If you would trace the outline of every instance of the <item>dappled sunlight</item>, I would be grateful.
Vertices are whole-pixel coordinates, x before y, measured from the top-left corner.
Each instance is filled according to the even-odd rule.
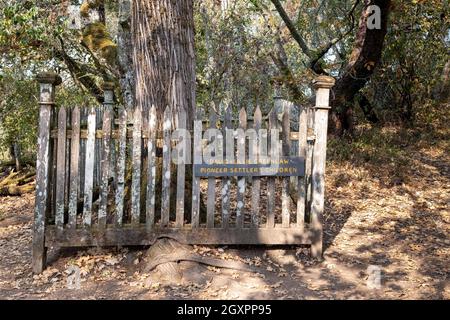
[[[258,0],[63,1],[58,3],[47,1],[4,1],[0,3],[0,241],[0,299],[197,299],[201,300],[392,299],[450,299],[449,273],[450,251],[450,115],[449,92],[450,66],[447,4],[441,1],[373,0],[320,1]]]

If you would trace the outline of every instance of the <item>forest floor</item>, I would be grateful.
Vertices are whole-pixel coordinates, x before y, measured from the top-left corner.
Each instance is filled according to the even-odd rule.
[[[450,160],[449,131],[433,129],[418,132],[406,129],[361,127],[354,138],[345,142],[331,140],[327,173],[327,187],[325,225],[325,247],[324,260],[320,262],[310,259],[307,248],[276,248],[194,247],[196,253],[228,260],[237,260],[251,265],[261,271],[256,273],[219,269],[181,261],[180,266],[184,271],[181,281],[166,279],[156,271],[148,274],[141,272],[145,250],[126,248],[74,250],[70,249],[49,251],[49,268],[40,276],[32,275],[31,267],[32,218],[34,197],[31,193],[18,197],[0,197],[0,299],[274,299],[450,299],[449,269],[450,263]],[[70,269],[74,264],[81,269],[80,289],[71,289],[67,286]],[[367,285],[370,274],[378,268],[381,272],[381,286],[376,288]]]

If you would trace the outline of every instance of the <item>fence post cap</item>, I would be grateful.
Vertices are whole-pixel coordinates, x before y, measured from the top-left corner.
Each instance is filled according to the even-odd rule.
[[[108,91],[114,90],[115,86],[114,82],[110,82],[106,81],[108,82],[104,82],[102,88],[103,86],[103,90]]]
[[[277,81],[274,85],[274,88],[273,99],[283,99],[282,93],[281,91],[281,87],[279,83]]]
[[[38,76],[36,78],[39,83],[53,84],[53,85],[57,86],[61,84],[62,82],[62,80],[60,76],[54,72],[45,72],[38,74]]]
[[[326,89],[330,89],[335,85],[336,81],[333,77],[329,76],[321,75],[322,76],[318,76],[313,82],[314,87],[317,89],[323,88]]]

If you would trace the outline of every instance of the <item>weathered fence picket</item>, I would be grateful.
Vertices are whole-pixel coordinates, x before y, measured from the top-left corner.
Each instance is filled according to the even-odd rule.
[[[98,223],[101,228],[105,228],[107,223],[107,211],[109,188],[109,181],[111,164],[111,135],[113,115],[113,87],[109,84],[104,86],[105,93],[104,108],[104,114],[102,127],[103,135],[103,151],[101,154],[102,159],[101,164],[100,201],[100,206],[98,212]]]
[[[172,112],[168,106],[165,110],[163,120],[163,155],[162,178],[162,189],[161,212],[161,226],[166,228],[169,224],[170,220],[170,210],[171,180],[171,168],[172,164],[171,159],[171,141],[172,119]]]
[[[56,210],[55,223],[57,227],[58,231],[62,232],[64,225],[65,194],[65,180],[66,158],[66,127],[67,121],[66,112],[66,108],[61,107],[58,113],[58,135],[57,142],[57,165],[56,188]]]
[[[306,205],[309,209],[311,206],[312,184],[312,162],[313,154],[315,139],[314,133],[312,128],[314,127],[314,108],[308,108],[307,113],[308,132],[307,133],[307,154],[305,163],[306,175],[305,173],[306,191]],[[305,214],[305,221],[310,222],[310,212],[306,211]]]
[[[261,181],[260,177],[252,177],[252,198],[251,202],[252,206],[251,213],[251,227],[256,229],[259,225],[260,219],[260,205],[261,185]],[[260,157],[260,138],[259,134],[262,127],[262,114],[261,110],[258,105],[254,114],[254,128],[256,133],[256,137],[254,140],[255,145],[250,152],[250,162],[257,163]]]
[[[118,141],[119,139],[118,148],[117,173],[117,187],[115,200],[116,214],[116,225],[121,226],[123,222],[124,206],[125,184],[125,177],[126,155],[126,146],[127,124],[127,111],[122,107],[120,107],[119,112],[119,118]]]
[[[207,228],[214,228],[215,222],[215,210],[216,178],[214,177],[208,178],[207,201]],[[209,128],[214,131],[217,127],[217,118],[215,112],[211,111],[209,119]],[[208,144],[215,142],[214,140],[216,139],[211,131],[207,131],[206,139],[208,139]],[[211,134],[211,136],[208,135]]]
[[[92,215],[94,180],[94,170],[95,152],[95,148],[96,120],[96,115],[95,108],[91,106],[88,118],[88,135],[86,145],[86,159],[84,177],[85,175],[84,197],[83,220],[83,225],[86,227],[90,227],[92,222]]]
[[[282,179],[282,191],[281,195],[282,201],[282,225],[285,229],[290,227],[290,199],[289,190],[290,178],[286,177]],[[283,114],[282,123],[282,156],[290,156],[290,114],[286,109]]]
[[[193,174],[192,175],[193,179],[192,188],[192,228],[200,228],[200,213],[201,189],[200,182],[201,184],[201,179]],[[200,108],[198,109],[196,115],[196,120],[194,123],[194,155],[193,159],[195,164],[201,164],[203,159],[202,154],[202,131],[203,129],[201,120],[203,115]]]
[[[298,146],[299,156],[306,159],[307,155],[307,149],[308,145],[307,138],[308,133],[307,120],[307,111],[305,107],[300,107],[299,126],[299,135]],[[297,212],[297,226],[302,229],[304,228],[305,217],[306,205],[306,184],[305,177],[303,176],[298,178]]]
[[[224,163],[234,163],[234,137],[232,123],[232,111],[231,106],[227,105],[225,112],[225,119],[223,127],[223,136],[225,140],[224,147],[223,151],[225,156]],[[222,228],[229,228],[230,209],[231,183],[231,178],[227,177],[222,180],[222,190],[221,194],[222,200]]]
[[[244,164],[246,161],[246,140],[245,131],[247,128],[247,114],[244,108],[241,108],[239,115],[239,128],[240,130],[236,138],[237,144],[237,163]],[[239,229],[244,227],[245,204],[246,182],[246,177],[238,177],[237,194],[236,224]]]
[[[156,107],[153,105],[149,112],[148,139],[148,174],[147,185],[146,220],[147,230],[151,230],[153,227],[155,222],[156,188],[156,141],[157,119]]]
[[[82,136],[81,131],[83,131],[87,133],[87,121],[89,110],[89,108],[85,107],[81,107],[80,109],[80,156],[79,154],[80,160],[80,166],[79,170],[80,172],[80,184],[79,186],[80,198],[84,198],[85,175],[86,153],[86,144],[87,140],[86,139],[87,135]]]
[[[57,158],[58,152],[57,148],[58,148],[57,140],[53,139],[50,139],[50,148],[51,150],[50,154],[51,156],[49,161],[50,165],[50,172],[49,172],[51,184],[50,185],[49,203],[50,217],[51,221],[56,219],[56,191],[57,185],[56,181],[57,177]],[[56,106],[54,106],[51,111],[51,127],[57,127],[58,123],[58,119],[57,118],[58,114]]]
[[[272,159],[276,159],[278,154],[279,146],[278,142],[279,136],[279,131],[277,125],[277,114],[274,108],[269,115],[269,120],[270,142],[270,153]],[[275,196],[276,186],[275,188],[276,181],[276,177],[268,177],[268,187],[267,185],[268,192],[268,207],[267,228],[275,228]]]
[[[177,153],[177,180],[176,203],[176,228],[182,228],[184,224],[185,198],[185,183],[186,163],[185,154]],[[183,145],[186,147],[181,149],[185,152],[191,148],[187,146],[187,137],[185,137],[183,131],[177,131],[173,138],[178,140],[178,145]],[[182,130],[186,130],[186,113],[182,110],[178,115],[178,128]]]
[[[80,111],[79,107],[75,107],[72,112],[72,133],[71,140],[70,177],[69,206],[69,216],[68,229],[75,229],[76,225],[77,211],[78,206],[79,184],[80,179],[79,174],[79,165],[80,143]]]
[[[210,111],[208,128],[204,130],[202,123],[204,113],[199,109],[192,124],[187,122],[187,113],[181,112],[174,115],[170,106],[163,109],[156,105],[146,111],[136,108],[130,114],[122,107],[115,108],[112,84],[104,86],[105,98],[103,106],[96,108],[59,108],[56,114],[54,103],[55,86],[61,82],[53,73],[40,76],[40,108],[35,219],[33,239],[33,271],[39,273],[45,266],[45,249],[52,245],[65,246],[149,245],[161,237],[172,238],[187,244],[304,244],[311,245],[312,256],[319,257],[322,253],[322,216],[324,208],[324,182],[326,151],[326,133],[330,89],[334,83],[329,77],[320,77],[316,82],[317,100],[315,109],[300,108],[297,131],[292,132],[289,111],[285,108],[280,122],[275,106],[265,119],[258,105],[250,122],[244,107],[234,116],[231,105],[225,108],[223,117],[219,121],[215,111]],[[262,176],[238,170],[231,175],[200,175],[195,169],[199,165],[209,168],[218,162],[232,168],[260,165],[271,159],[278,159],[280,149],[284,157],[292,156],[291,143],[294,138],[298,142],[297,159],[304,160],[305,173],[298,176]],[[291,200],[290,180],[299,185],[296,202]],[[192,190],[186,190],[187,173],[192,174]],[[191,201],[191,220],[185,213],[186,201]],[[193,137],[183,135],[186,128],[192,128]],[[206,164],[206,156],[211,157],[212,163]],[[172,175],[177,177],[172,186]]]
[[[137,225],[140,221],[140,208],[141,186],[141,162],[142,134],[142,111],[140,107],[136,107],[134,111],[133,118],[133,137],[132,160],[132,173],[131,196],[131,218],[132,224]]]
[[[94,190],[99,190],[101,183],[101,170],[103,147],[103,137],[99,137],[97,134],[98,131],[102,130],[104,118],[104,107],[105,106],[102,105],[95,107],[96,121],[96,126],[95,151],[94,156],[96,160],[94,162]]]

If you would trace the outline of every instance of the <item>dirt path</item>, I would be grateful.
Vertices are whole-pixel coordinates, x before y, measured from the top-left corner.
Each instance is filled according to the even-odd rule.
[[[217,248],[195,247],[195,251],[203,255],[236,260],[258,267],[261,271],[257,274],[215,269],[184,262],[180,265],[189,272],[184,273],[181,281],[166,279],[156,272],[145,274],[140,272],[142,249],[124,249],[51,250],[49,256],[50,266],[42,276],[33,276],[30,267],[31,225],[34,199],[32,195],[0,198],[0,299],[182,299],[186,298],[215,299],[353,299],[371,298],[392,299],[450,299],[449,271],[450,253],[449,223],[450,175],[448,155],[440,150],[431,148],[408,150],[408,162],[400,167],[397,161],[376,166],[333,162],[328,169],[328,187],[325,232],[326,248],[324,261],[320,263],[310,260],[307,249],[298,248],[265,250],[260,248]],[[81,271],[80,289],[67,289],[68,269],[74,265],[79,266]],[[372,289],[367,286],[368,267],[381,270],[381,289]]]

